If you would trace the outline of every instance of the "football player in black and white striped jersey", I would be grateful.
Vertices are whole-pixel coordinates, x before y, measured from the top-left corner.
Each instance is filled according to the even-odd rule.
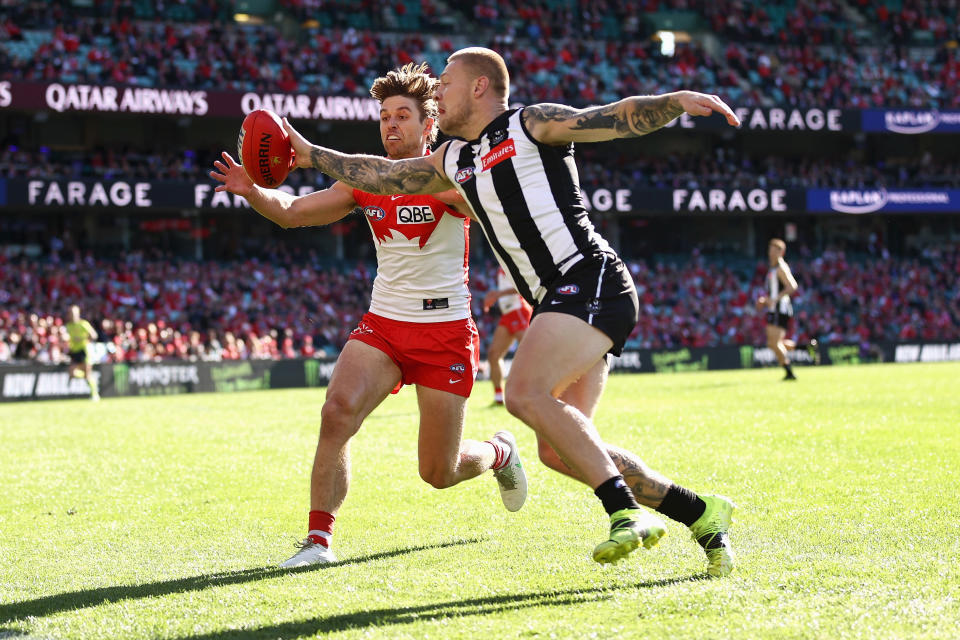
[[[738,117],[716,96],[684,91],[654,96],[634,96],[610,104],[581,109],[555,104],[540,104],[512,110],[508,107],[509,75],[503,59],[493,50],[473,47],[450,55],[437,92],[440,130],[454,138],[426,157],[394,161],[373,156],[349,155],[311,144],[285,121],[300,167],[313,167],[356,188],[373,193],[433,193],[455,187],[469,204],[499,261],[525,299],[535,307],[534,317],[515,355],[505,391],[507,409],[536,431],[544,463],[591,486],[611,518],[610,537],[596,546],[592,556],[599,562],[615,562],[641,545],[650,549],[665,533],[664,521],[640,507],[638,502],[687,525],[707,553],[709,575],[726,575],[733,569],[734,555],[727,535],[734,504],[722,496],[702,496],[673,483],[645,465],[635,453],[604,443],[591,419],[607,373],[607,354],[618,355],[638,319],[638,304],[633,279],[618,256],[592,226],[585,209],[573,156],[573,143],[638,137],[656,130],[685,113],[700,117],[720,112],[731,126],[739,126]]]

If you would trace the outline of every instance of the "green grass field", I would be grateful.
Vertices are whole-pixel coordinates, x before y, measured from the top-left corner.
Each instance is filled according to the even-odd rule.
[[[660,546],[606,569],[590,560],[591,549],[607,534],[605,513],[587,488],[547,470],[535,459],[533,434],[490,402],[490,383],[478,384],[468,415],[467,436],[486,439],[497,428],[513,428],[523,449],[532,491],[522,512],[503,511],[491,474],[441,492],[428,486],[416,475],[416,395],[408,388],[373,413],[354,443],[354,482],[335,529],[336,565],[288,572],[275,568],[305,533],[309,474],[324,391],[302,390],[0,405],[0,638],[569,638],[956,638],[960,632],[960,502],[960,364],[800,368],[796,385],[781,383],[779,370],[613,376],[596,420],[606,439],[639,452],[650,465],[697,491],[725,493],[740,505],[732,538],[740,557],[737,571],[725,580],[703,579],[704,555],[677,522]]]

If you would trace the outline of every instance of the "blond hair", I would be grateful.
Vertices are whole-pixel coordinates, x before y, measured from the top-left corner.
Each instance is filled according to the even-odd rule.
[[[466,66],[470,68],[475,77],[484,76],[488,78],[491,89],[498,98],[506,99],[509,94],[509,74],[504,59],[496,52],[490,49],[482,47],[469,47],[457,51],[448,57],[447,62],[449,64],[456,60],[462,60]]]

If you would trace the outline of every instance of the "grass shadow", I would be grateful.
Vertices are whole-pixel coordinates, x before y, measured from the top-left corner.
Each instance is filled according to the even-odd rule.
[[[273,565],[236,571],[209,574],[136,585],[122,585],[67,592],[19,602],[0,604],[0,624],[31,617],[40,617],[65,611],[97,606],[108,602],[153,597],[192,591],[198,591],[213,587],[257,581],[286,575],[330,569],[339,566],[370,562],[417,552],[454,546],[480,543],[482,538],[467,539],[412,546],[351,558],[347,558],[334,563],[291,569],[283,569]]]
[[[368,628],[377,628],[389,636],[388,626],[408,624],[428,620],[492,614],[542,606],[559,606],[598,602],[612,598],[616,592],[631,589],[653,588],[705,579],[701,574],[618,586],[501,595],[403,607],[376,609],[322,617],[261,627],[219,631],[179,637],[173,640],[236,640],[252,638],[287,640],[349,630]]]

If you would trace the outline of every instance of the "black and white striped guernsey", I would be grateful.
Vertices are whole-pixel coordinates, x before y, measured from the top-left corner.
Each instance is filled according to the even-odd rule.
[[[510,275],[520,294],[534,306],[541,301],[551,283],[584,257],[611,250],[608,244],[595,230],[589,219],[582,199],[572,145],[550,146],[534,141],[522,121],[522,108],[505,112],[493,120],[475,141],[454,140],[446,148],[444,160],[445,173],[469,204],[504,270]]]

